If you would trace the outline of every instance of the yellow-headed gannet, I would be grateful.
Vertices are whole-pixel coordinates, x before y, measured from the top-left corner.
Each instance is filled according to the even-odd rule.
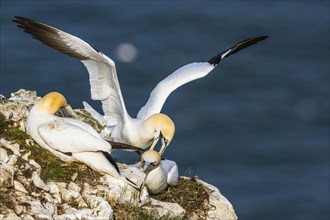
[[[178,166],[174,161],[165,159],[161,159],[160,155],[157,151],[153,150],[148,150],[142,154],[141,158],[141,162],[140,166],[146,174],[145,184],[148,190],[152,194],[158,194],[164,190],[170,185],[177,185],[179,178]]]
[[[90,111],[97,120],[105,121],[111,133],[110,140],[116,142],[123,143],[144,149],[150,146],[153,150],[159,139],[163,142],[160,151],[160,156],[164,152],[166,148],[170,143],[174,135],[175,129],[174,123],[167,115],[160,113],[161,109],[167,98],[175,89],[191,81],[205,76],[218,65],[221,60],[241,50],[267,38],[267,36],[261,36],[242,41],[221,53],[213,57],[206,62],[197,62],[186,65],[180,68],[158,83],[151,93],[147,102],[139,111],[136,118],[132,118],[128,113],[125,106],[117,76],[115,64],[113,61],[101,52],[79,38],[54,27],[31,19],[16,16],[14,22],[18,24],[17,26],[33,36],[34,38],[51,47],[61,52],[78,59],[84,64],[89,73],[92,100],[101,100],[103,110],[105,115],[103,120],[101,115],[95,111],[92,111],[90,106],[85,103],[85,108]]]
[[[38,101],[31,109],[27,118],[27,131],[36,142],[42,147],[50,151],[64,161],[71,161],[78,160],[88,165],[94,169],[102,172],[107,173],[116,178],[132,184],[131,181],[121,175],[118,166],[110,154],[112,148],[110,144],[106,141],[89,125],[81,121],[75,119],[59,117],[54,115],[59,109],[67,104],[65,97],[61,94],[57,92],[50,92]]]

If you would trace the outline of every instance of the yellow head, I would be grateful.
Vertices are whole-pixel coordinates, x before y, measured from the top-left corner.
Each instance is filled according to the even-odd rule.
[[[153,144],[152,144],[150,149],[153,150],[157,143],[159,138],[161,139],[162,143],[161,149],[160,152],[160,156],[163,153],[172,140],[175,132],[175,126],[173,121],[166,115],[161,113],[157,113],[149,117],[146,121],[146,125],[147,127],[152,129],[152,130],[155,134]]]
[[[64,96],[61,94],[57,92],[50,92],[41,99],[39,100],[38,105],[41,109],[46,111],[48,114],[52,114],[56,113],[59,109],[67,104],[67,102]]]
[[[158,166],[159,166],[161,159],[160,155],[157,151],[153,150],[149,150],[145,152],[141,155],[141,164],[143,168],[143,171],[146,173],[150,172],[152,170]]]

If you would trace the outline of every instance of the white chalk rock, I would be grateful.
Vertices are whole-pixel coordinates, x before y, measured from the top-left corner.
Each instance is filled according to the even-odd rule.
[[[93,210],[89,209],[83,209],[81,210],[77,210],[73,213],[76,217],[78,219],[106,219],[108,218],[103,218],[96,216],[93,214]]]
[[[71,213],[71,214],[54,215],[53,214],[53,219],[56,220],[64,220],[62,219],[69,220],[75,220],[77,219],[76,215],[75,215]]]
[[[143,172],[139,169],[136,166],[123,164],[119,164],[120,169],[122,174],[133,182],[139,187],[144,183],[145,177],[145,173]]]
[[[40,177],[37,171],[36,171],[34,172],[33,172],[32,176],[32,180],[35,186],[46,191],[49,191],[49,188],[43,181]]]
[[[47,220],[53,220],[53,217],[50,215],[42,213],[38,213],[34,215],[34,219]]]
[[[53,194],[58,194],[59,192],[59,188],[55,182],[51,181],[47,183],[47,185],[49,188],[49,192]]]
[[[208,211],[207,215],[207,219],[210,220],[237,220],[237,216],[234,210],[232,205],[220,192],[216,187],[201,180],[196,180],[200,183],[204,185],[204,187],[208,188],[211,192],[209,199],[209,205],[210,211]]]
[[[156,200],[152,198],[151,197],[150,202],[151,208],[147,206],[146,209],[151,211],[156,210],[160,218],[164,217],[171,218],[183,218],[186,212],[179,204],[175,203],[164,202]]]
[[[44,207],[39,200],[35,200],[31,201],[26,201],[26,203],[30,204],[29,213],[27,213],[32,215],[32,216],[39,213],[50,214]]]
[[[24,215],[21,215],[21,218],[24,220],[35,220],[35,218],[30,215],[26,214],[22,214]]]
[[[76,184],[74,182],[70,182],[68,185],[68,189],[75,191],[79,193],[81,191],[81,187],[80,187]]]
[[[42,194],[42,199],[50,203],[55,203],[54,199],[53,198],[49,193],[45,192]]]
[[[12,181],[12,174],[9,170],[4,168],[3,164],[0,163],[0,188],[7,188],[12,186],[11,179]]]
[[[2,138],[0,140],[0,146],[2,146],[11,150],[14,154],[19,156],[21,155],[19,151],[20,149],[20,148],[19,144],[15,143],[12,143]]]
[[[13,166],[14,165],[15,165],[18,159],[17,155],[13,154],[9,157],[9,159],[8,164]]]
[[[25,188],[19,181],[15,180],[14,181],[14,186],[15,190],[17,190],[24,193],[28,193],[28,192]]]
[[[55,205],[54,204],[50,202],[46,202],[46,204],[44,204],[45,209],[47,210],[47,215],[48,213],[51,217],[55,212]]]
[[[97,213],[97,217],[103,219],[113,219],[113,210],[110,205],[107,201],[102,201],[95,210]]]
[[[56,183],[59,188],[59,189],[63,189],[67,187],[67,183],[62,182],[58,182]]]
[[[75,200],[78,204],[78,208],[81,209],[89,207],[88,206],[86,202],[85,201],[82,196],[80,196]]]
[[[99,189],[94,188],[87,183],[84,183],[83,186],[83,191],[88,194],[96,194],[98,190]]]
[[[105,183],[109,189],[107,195],[109,199],[119,201],[117,202],[124,203],[128,203],[132,205],[142,205],[148,202],[150,197],[146,196],[147,192],[146,190],[142,190],[142,191],[138,190],[130,185],[109,175],[104,175],[106,176],[101,177],[101,182]]]
[[[41,166],[34,160],[33,159],[29,159],[28,161],[30,165],[32,165],[35,169],[36,167],[37,173],[39,176],[41,171]]]
[[[22,158],[23,159],[26,161],[29,161],[29,159],[28,159],[31,154],[31,151],[29,151],[23,155]]]
[[[0,162],[5,163],[7,163],[9,161],[9,157],[6,150],[2,148],[0,148]]]
[[[95,210],[91,209],[85,209],[77,210],[77,209],[72,207],[65,203],[66,204],[62,204],[62,209],[65,210],[65,215],[58,216],[54,216],[54,219],[60,219],[60,217],[66,217],[63,219],[108,219],[106,218],[102,218],[99,216],[97,216],[97,212]]]
[[[77,192],[69,189],[70,190],[66,189],[60,189],[61,198],[66,202],[69,202],[73,200],[74,199],[79,198],[77,197],[81,195]]]
[[[16,214],[22,216],[20,215],[27,212],[27,207],[23,205],[17,204],[16,203],[14,210],[14,211]]]
[[[2,220],[11,220],[16,219],[14,220],[22,219],[16,215],[14,211],[10,210],[6,210],[8,213],[3,216]]]
[[[112,219],[113,217],[113,211],[111,207],[107,201],[103,198],[98,196],[88,194],[84,192],[83,193],[83,197],[88,204],[91,209],[95,210],[96,214],[97,217],[101,219]]]

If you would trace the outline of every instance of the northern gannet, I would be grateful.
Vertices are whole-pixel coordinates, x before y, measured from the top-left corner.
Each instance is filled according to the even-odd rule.
[[[50,92],[38,101],[31,109],[27,118],[27,132],[40,146],[48,150],[65,162],[69,162],[77,160],[82,162],[99,171],[109,174],[114,177],[125,181],[132,185],[133,183],[121,174],[119,169],[116,163],[110,154],[112,148],[110,144],[106,141],[89,125],[81,121],[75,119],[59,117],[54,115],[60,108],[65,106],[67,102],[64,96],[57,92]]]
[[[213,57],[206,62],[197,62],[186,65],[180,68],[158,83],[156,87],[153,89],[147,102],[139,111],[136,118],[131,118],[126,109],[117,75],[114,61],[84,41],[77,37],[49,25],[30,19],[22,17],[15,17],[14,22],[27,33],[31,34],[34,38],[55,49],[70,56],[78,59],[84,64],[88,71],[91,89],[91,96],[93,100],[100,100],[102,103],[102,108],[104,113],[104,117],[98,113],[85,102],[85,108],[90,111],[97,120],[105,122],[110,130],[110,141],[123,143],[144,149],[150,146],[153,150],[160,138],[162,144],[159,152],[161,156],[170,143],[175,133],[175,126],[173,122],[167,115],[160,113],[161,109],[167,98],[175,89],[189,82],[205,76],[217,66],[222,59],[236,53],[241,50],[267,38],[267,36],[261,36],[244,40],[238,43],[232,47]]]
[[[141,159],[141,163],[140,165],[146,175],[145,184],[148,190],[152,194],[158,194],[164,190],[170,185],[174,186],[178,184],[179,178],[178,166],[174,161],[165,159],[161,159],[160,155],[157,151],[153,150],[148,150],[142,154]]]

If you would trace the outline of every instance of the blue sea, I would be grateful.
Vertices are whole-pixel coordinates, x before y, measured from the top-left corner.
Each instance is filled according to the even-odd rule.
[[[122,91],[129,112],[132,118],[145,103],[156,84],[178,68],[188,63],[207,60],[238,42],[247,38],[268,34],[268,39],[227,58],[206,77],[185,85],[171,94],[162,110],[172,118],[176,125],[176,134],[164,156],[178,163],[181,175],[196,176],[218,187],[221,192],[233,204],[239,219],[264,220],[314,220],[329,219],[329,19],[329,1],[157,1],[1,1],[1,70],[0,93],[7,97],[21,88],[36,90],[40,96],[54,90],[63,93],[73,108],[82,108],[82,101],[87,101],[101,113],[101,103],[91,100],[87,70],[80,62],[43,45],[26,34],[12,22],[13,16],[24,16],[45,22],[80,37],[107,55],[115,61]],[[131,155],[124,154],[122,160]]]

